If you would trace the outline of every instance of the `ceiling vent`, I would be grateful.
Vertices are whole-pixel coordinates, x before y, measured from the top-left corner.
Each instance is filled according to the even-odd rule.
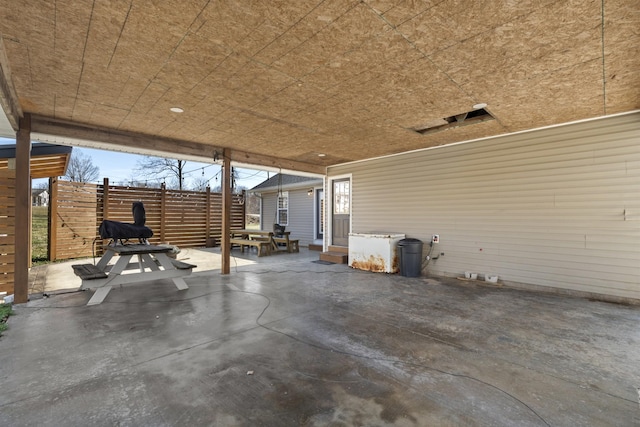
[[[474,110],[453,116],[451,116],[441,119],[434,120],[423,125],[412,129],[414,131],[420,134],[424,135],[445,130],[479,123],[495,119],[490,113],[483,108]]]

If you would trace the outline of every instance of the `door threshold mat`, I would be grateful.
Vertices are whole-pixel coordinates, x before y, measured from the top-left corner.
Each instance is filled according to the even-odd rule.
[[[332,262],[321,260],[310,261],[314,263],[325,265],[332,265],[336,263]]]

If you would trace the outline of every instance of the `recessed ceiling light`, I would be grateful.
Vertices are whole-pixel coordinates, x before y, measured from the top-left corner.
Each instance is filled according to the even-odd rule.
[[[327,155],[325,154],[321,153],[317,155],[320,157],[324,157]]]
[[[473,109],[475,110],[480,109],[487,107],[487,104],[485,103],[480,103],[473,105]]]
[[[178,113],[182,113],[185,111],[182,108],[178,107],[171,107],[170,110],[171,112]]]

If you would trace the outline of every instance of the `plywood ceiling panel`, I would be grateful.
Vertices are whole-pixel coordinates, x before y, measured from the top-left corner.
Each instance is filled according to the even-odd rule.
[[[640,44],[637,39],[640,32],[640,6],[636,3],[619,0],[605,0],[605,8],[610,12],[605,15],[605,27],[604,64],[606,76],[606,110],[609,114],[622,112],[638,108],[638,99],[640,95]]]
[[[474,2],[414,0],[314,0],[288,1],[124,0],[97,2],[27,0],[7,3],[0,13],[0,32],[21,109],[44,120],[61,119],[84,125],[175,140],[175,155],[180,155],[180,140],[190,147],[200,147],[204,157],[210,157],[213,148],[224,148],[322,166],[341,161],[360,159],[638,109],[640,105],[640,7],[636,0],[508,1],[481,0]],[[422,136],[411,129],[465,112],[483,101],[495,120]],[[186,112],[176,115],[168,109],[181,106]]]

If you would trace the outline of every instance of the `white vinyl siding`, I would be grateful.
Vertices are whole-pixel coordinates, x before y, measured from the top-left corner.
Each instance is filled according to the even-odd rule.
[[[352,232],[386,231],[403,233],[430,243],[432,234],[439,234],[441,241],[437,248],[446,254],[428,265],[427,271],[436,275],[459,276],[465,271],[498,275],[503,281],[614,295],[620,297],[640,298],[640,114],[636,113],[535,131],[332,167],[329,176],[352,173]]]

